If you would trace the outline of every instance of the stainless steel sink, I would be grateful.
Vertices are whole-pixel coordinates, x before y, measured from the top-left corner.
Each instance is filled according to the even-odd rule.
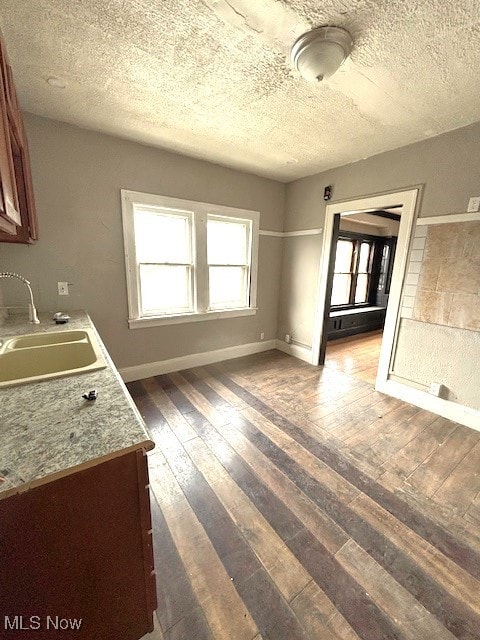
[[[94,333],[90,329],[44,333],[8,338],[0,342],[0,387],[10,386],[82,373],[104,368],[106,364]]]

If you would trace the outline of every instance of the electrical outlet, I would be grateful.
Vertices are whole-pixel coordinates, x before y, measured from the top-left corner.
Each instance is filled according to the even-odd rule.
[[[290,334],[285,334],[285,342],[289,344],[291,343],[292,339]]]
[[[265,336],[264,332],[261,332],[260,335],[260,340],[264,340]]]
[[[467,212],[478,212],[480,208],[480,196],[476,196],[478,197],[470,197]]]
[[[69,283],[67,282],[59,282],[57,283],[58,291],[58,295],[60,295],[64,296],[69,295]]]

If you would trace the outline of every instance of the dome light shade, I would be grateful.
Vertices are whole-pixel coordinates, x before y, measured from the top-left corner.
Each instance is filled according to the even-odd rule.
[[[350,54],[353,46],[353,39],[345,29],[338,27],[323,26],[306,33],[299,37],[294,44],[291,51],[291,58],[293,63],[302,76],[309,81],[321,81],[333,75]]]

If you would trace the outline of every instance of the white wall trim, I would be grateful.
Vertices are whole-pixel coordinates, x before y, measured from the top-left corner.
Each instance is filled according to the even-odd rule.
[[[284,232],[284,237],[294,237],[310,235],[320,235],[322,232],[322,228],[316,228],[314,229],[297,230]]]
[[[465,213],[455,213],[438,216],[419,218],[417,219],[416,224],[417,226],[421,226],[441,224],[445,224],[459,222],[480,221],[480,212],[467,212]]]
[[[277,231],[264,230],[260,229],[259,231],[259,235],[262,236],[280,237],[279,238],[285,237],[284,236],[283,232]]]
[[[278,338],[269,340],[251,343],[183,356],[166,360],[147,363],[118,369],[124,382],[129,382],[167,373],[228,360],[273,349],[277,349],[311,364],[311,349],[300,345],[288,344]]]
[[[282,232],[273,231],[265,230],[260,230],[259,235],[267,236],[282,237],[280,238],[291,237],[306,236],[315,235],[319,235],[323,232],[322,228],[316,228],[314,229],[309,229],[292,231]]]
[[[434,396],[424,391],[401,383],[390,379],[381,383],[377,382],[376,390],[404,401],[458,423],[476,430],[480,432],[480,411],[471,408],[463,405]]]
[[[306,362],[310,364],[312,360],[312,353],[311,349],[306,347],[294,344],[287,343],[282,340],[276,339],[275,344],[276,349],[293,356]]]
[[[206,365],[243,356],[261,352],[276,348],[276,340],[272,339],[264,341],[246,344],[183,356],[161,361],[147,363],[119,369],[120,374],[125,382],[129,382],[167,373],[174,372],[193,367]]]

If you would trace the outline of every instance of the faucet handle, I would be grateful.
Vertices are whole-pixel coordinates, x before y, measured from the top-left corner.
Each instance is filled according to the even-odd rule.
[[[97,391],[96,390],[92,390],[87,394],[83,394],[82,397],[83,398],[88,401],[93,401],[97,399],[98,395]]]
[[[56,324],[63,324],[67,323],[70,319],[70,317],[67,313],[61,312],[56,312],[53,317],[53,321],[54,320]]]

